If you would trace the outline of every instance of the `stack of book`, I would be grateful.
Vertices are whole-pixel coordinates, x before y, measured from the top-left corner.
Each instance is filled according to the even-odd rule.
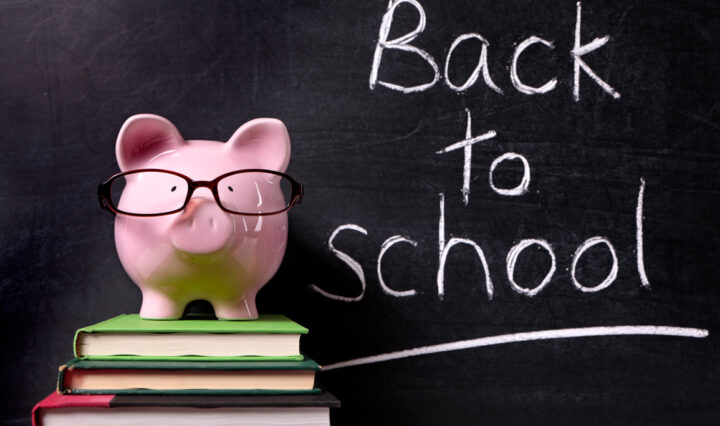
[[[92,424],[97,425],[139,424],[210,425],[271,425],[278,424],[329,425],[329,407],[339,407],[339,402],[330,394],[315,387],[315,374],[319,369],[318,364],[300,353],[299,337],[309,331],[282,315],[261,315],[259,319],[250,321],[221,321],[199,316],[176,320],[143,320],[136,314],[119,316],[77,331],[74,341],[74,358],[59,369],[57,390],[38,404],[33,411],[33,424],[39,426]]]

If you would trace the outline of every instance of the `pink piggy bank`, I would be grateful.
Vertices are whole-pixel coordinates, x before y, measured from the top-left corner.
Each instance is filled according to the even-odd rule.
[[[189,301],[200,299],[210,301],[219,319],[253,319],[258,317],[255,301],[256,293],[277,271],[286,249],[288,228],[287,210],[302,198],[302,186],[285,174],[290,155],[290,140],[282,121],[266,118],[253,120],[241,126],[226,143],[203,140],[185,140],[171,122],[160,116],[144,114],[131,117],[123,125],[117,138],[116,155],[121,172],[99,186],[99,199],[102,206],[116,214],[115,229],[116,247],[123,267],[142,292],[141,317],[149,319],[179,319]]]

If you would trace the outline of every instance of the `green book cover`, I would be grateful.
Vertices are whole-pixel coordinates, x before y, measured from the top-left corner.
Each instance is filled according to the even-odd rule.
[[[85,327],[76,331],[73,344],[74,356],[98,360],[121,361],[151,360],[164,361],[180,361],[184,360],[215,361],[302,360],[303,355],[265,356],[250,355],[246,356],[194,356],[190,355],[174,356],[149,356],[125,354],[80,356],[78,352],[78,346],[81,335],[98,333],[137,334],[202,334],[289,334],[301,335],[308,333],[308,329],[300,325],[283,315],[261,315],[257,320],[241,320],[237,321],[219,320],[207,315],[192,315],[176,320],[149,320],[140,318],[138,314],[125,314]]]
[[[308,329],[300,325],[283,315],[261,315],[257,320],[219,320],[212,317],[201,315],[194,315],[175,320],[151,320],[139,318],[139,314],[123,314],[96,324],[79,329],[76,334],[83,333],[211,333],[235,333],[308,334]]]
[[[207,371],[212,370],[235,371],[242,370],[298,370],[317,371],[321,368],[316,362],[308,358],[304,358],[299,361],[154,361],[112,361],[75,358],[59,368],[57,390],[62,394],[121,394],[144,395],[162,394],[167,395],[179,394],[208,395],[250,395],[297,394],[320,393],[320,388],[286,390],[282,389],[151,389],[142,388],[122,389],[72,389],[66,386],[66,374],[71,371],[76,370],[173,370]],[[156,374],[151,371],[148,374]]]

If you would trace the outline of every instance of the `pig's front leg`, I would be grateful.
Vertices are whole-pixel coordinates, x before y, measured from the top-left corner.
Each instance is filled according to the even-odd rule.
[[[182,316],[186,303],[174,300],[167,295],[156,291],[146,289],[142,291],[143,296],[142,305],[140,311],[140,317],[147,319],[176,319]]]

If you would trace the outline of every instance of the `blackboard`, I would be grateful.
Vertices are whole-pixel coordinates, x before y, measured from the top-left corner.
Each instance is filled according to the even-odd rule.
[[[122,269],[113,244],[113,218],[96,206],[96,185],[117,171],[113,148],[120,125],[134,113],[155,113],[170,119],[187,139],[226,140],[239,125],[255,117],[277,117],[285,122],[293,144],[289,173],[305,185],[305,201],[291,211],[288,251],[277,276],[259,293],[259,311],[283,313],[311,329],[302,350],[327,367],[318,380],[344,403],[332,413],[332,424],[542,424],[609,423],[710,424],[720,416],[720,275],[717,268],[720,257],[720,208],[719,7],[706,2],[581,1],[388,1],[338,2],[302,1],[15,1],[0,4],[0,121],[3,135],[0,163],[2,424],[28,424],[31,406],[54,388],[56,367],[71,357],[71,339],[76,328],[140,308],[140,293]]]

